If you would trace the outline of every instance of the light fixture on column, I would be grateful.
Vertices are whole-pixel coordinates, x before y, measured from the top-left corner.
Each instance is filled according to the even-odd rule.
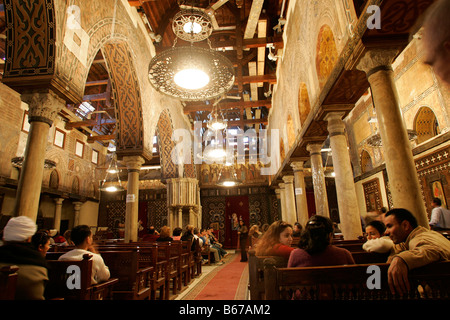
[[[111,192],[123,191],[124,189],[121,182],[119,174],[119,170],[117,164],[117,157],[115,153],[113,153],[111,159],[110,163],[106,172],[105,178],[103,180],[100,187],[100,190],[104,191]]]
[[[376,133],[370,136],[366,141],[367,144],[372,147],[380,147],[382,146],[382,142],[380,133],[378,132],[376,132]],[[411,129],[407,129],[408,139],[411,141],[415,141],[413,140],[417,139],[417,133],[416,131]]]
[[[21,157],[15,157],[11,159],[11,163],[14,167],[19,168],[21,168],[23,165],[24,158],[23,156]],[[52,169],[56,167],[56,162],[48,159],[45,159],[44,164],[44,169]]]
[[[230,90],[234,84],[234,68],[231,62],[225,57],[212,48],[208,38],[212,31],[212,25],[209,16],[203,12],[192,8],[193,9],[183,10],[175,15],[172,27],[174,32],[177,37],[172,48],[168,49],[153,57],[149,66],[149,80],[153,87],[158,91],[169,96],[177,98],[183,101],[204,101],[216,98],[224,94]],[[201,41],[206,39],[208,41],[209,49],[193,46],[193,42]],[[191,46],[185,46],[175,47],[178,38],[190,42]]]

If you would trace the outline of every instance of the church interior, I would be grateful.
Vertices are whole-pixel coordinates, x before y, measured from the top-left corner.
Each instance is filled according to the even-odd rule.
[[[55,230],[61,234],[79,225],[89,225],[97,242],[139,243],[152,225],[157,231],[165,226],[211,228],[226,250],[239,252],[239,221],[264,231],[276,220],[305,225],[314,214],[329,217],[339,229],[341,240],[357,240],[365,235],[361,220],[384,209],[405,208],[412,212],[421,227],[429,227],[432,198],[439,198],[446,209],[450,200],[450,86],[422,61],[420,19],[434,0],[101,0],[2,0],[0,7],[0,119],[0,231],[14,216],[27,216],[36,222],[38,229]],[[180,78],[182,69],[199,72]],[[203,264],[204,273],[214,267]]]

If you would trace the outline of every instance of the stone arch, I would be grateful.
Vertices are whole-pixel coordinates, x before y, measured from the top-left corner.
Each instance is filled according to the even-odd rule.
[[[140,91],[135,68],[128,44],[123,41],[107,42],[102,48],[102,52],[105,58],[108,71],[110,75],[112,92],[114,103],[116,119],[116,151],[118,155],[136,155],[144,153],[144,137],[142,109]]]
[[[302,82],[300,85],[298,95],[298,103],[299,115],[300,123],[302,126],[311,111],[311,107],[306,83]]]
[[[361,168],[361,172],[364,173],[368,172],[373,169],[373,164],[372,159],[370,155],[367,151],[363,149],[361,152],[360,157]]]
[[[156,129],[156,133],[158,138],[159,144],[159,150],[161,167],[162,179],[174,178],[178,177],[178,172],[176,164],[173,163],[172,158],[172,152],[175,146],[173,139],[172,141],[173,130],[173,126],[171,116],[169,110],[165,109],[160,114]]]
[[[317,40],[316,61],[316,69],[318,77],[320,89],[323,88],[337,61],[338,57],[338,53],[335,40],[332,29],[326,24],[320,28]]]
[[[414,123],[414,129],[417,133],[417,143],[419,144],[439,134],[440,130],[438,122],[436,117],[432,109],[426,106],[420,107],[415,116]]]

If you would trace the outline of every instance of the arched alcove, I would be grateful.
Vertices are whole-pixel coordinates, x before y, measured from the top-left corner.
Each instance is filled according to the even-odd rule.
[[[328,25],[323,25],[320,29],[317,42],[316,65],[320,89],[324,86],[336,63],[338,58],[338,54],[336,44],[333,33],[331,29]]]
[[[439,134],[440,132],[439,125],[436,117],[432,109],[423,105],[418,111],[415,117],[414,125],[414,129],[417,133],[417,143],[419,144]]]
[[[53,170],[50,174],[49,183],[49,188],[54,189],[58,189],[59,185],[59,175],[57,170]]]
[[[368,172],[373,169],[373,164],[372,159],[370,155],[366,150],[362,150],[360,157],[361,167],[361,172],[364,173]]]
[[[300,120],[302,126],[310,112],[311,108],[308,92],[306,84],[302,82],[300,85],[299,89],[298,98],[298,105]]]

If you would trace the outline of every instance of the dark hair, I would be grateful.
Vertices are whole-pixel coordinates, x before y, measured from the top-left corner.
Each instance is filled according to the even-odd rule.
[[[330,243],[330,233],[333,233],[333,222],[327,217],[318,215],[314,215],[309,219],[301,236],[298,246],[310,254],[318,253],[324,251]]]
[[[385,207],[383,207],[380,209],[381,213],[386,213],[387,212],[387,208]]]
[[[154,234],[156,230],[155,230],[154,226],[152,226],[148,228],[148,234]]]
[[[380,221],[376,220],[374,220],[370,222],[366,225],[366,229],[369,226],[371,226],[375,228],[380,234],[381,235],[385,234],[384,233],[386,228],[384,223]]]
[[[71,235],[71,239],[76,246],[82,244],[85,240],[85,239],[91,235],[91,230],[89,226],[85,225],[78,225],[72,229]]]
[[[418,225],[417,219],[415,218],[411,212],[406,209],[402,208],[396,208],[390,210],[386,213],[385,217],[392,215],[394,216],[396,220],[400,223],[404,221],[408,221],[413,229],[415,229]]]
[[[175,229],[174,227],[173,233],[172,231],[173,236],[178,236],[182,234],[182,229],[180,227],[176,227]]]
[[[434,198],[433,198],[432,202],[439,206],[443,205],[442,204],[441,199],[436,197]]]
[[[31,241],[32,243],[35,248],[38,250],[40,245],[44,245],[48,242],[51,237],[44,231],[38,231],[32,236]]]

